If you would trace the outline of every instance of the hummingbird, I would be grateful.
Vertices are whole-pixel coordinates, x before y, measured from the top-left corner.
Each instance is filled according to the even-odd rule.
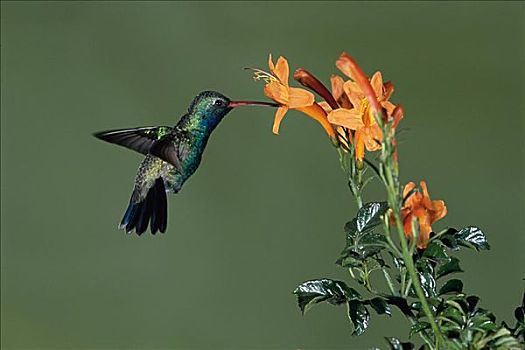
[[[116,144],[143,154],[145,157],[140,164],[135,179],[133,189],[129,204],[119,225],[119,229],[123,229],[128,233],[135,231],[138,236],[144,233],[149,225],[152,235],[158,231],[165,233],[167,226],[167,192],[178,193],[184,184],[193,174],[199,166],[210,135],[226,115],[234,108],[241,106],[256,105],[278,107],[275,103],[252,101],[233,101],[219,92],[211,91],[203,91],[194,98],[189,107],[187,113],[182,116],[175,126],[156,126],[121,129],[105,131],[94,133],[95,137],[110,143]]]

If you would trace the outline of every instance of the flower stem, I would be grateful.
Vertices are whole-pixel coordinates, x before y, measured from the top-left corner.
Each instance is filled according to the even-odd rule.
[[[442,336],[439,328],[436,323],[422,288],[414,265],[412,256],[410,253],[406,238],[405,237],[403,226],[399,211],[400,205],[390,166],[385,166],[385,173],[387,181],[387,190],[389,206],[392,210],[396,225],[401,246],[402,257],[418,298],[421,304],[424,313],[435,335],[436,345],[437,350],[442,340]]]
[[[363,205],[362,197],[361,196],[359,192],[355,197],[356,197],[356,202],[359,210],[360,209],[361,209]]]
[[[362,177],[363,173],[363,169],[358,169],[356,165],[356,161],[354,159],[353,151],[349,152],[346,152],[339,146],[338,151],[340,165],[343,171],[348,177],[348,181],[351,191],[355,198],[358,208],[361,209],[363,205],[362,193],[363,183]]]
[[[357,169],[357,188],[356,199],[358,207],[358,209],[362,208],[363,204],[362,195],[362,189],[363,185],[362,176],[363,170],[361,169]]]

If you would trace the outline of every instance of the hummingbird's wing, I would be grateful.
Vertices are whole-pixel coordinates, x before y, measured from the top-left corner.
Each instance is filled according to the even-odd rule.
[[[181,145],[176,138],[167,136],[155,142],[154,142],[149,151],[149,154],[153,155],[169,163],[179,170],[182,170],[181,160],[185,158],[184,152],[186,152],[185,147],[181,147]]]
[[[146,127],[122,129],[112,130],[95,133],[94,136],[107,142],[119,145],[146,155],[148,154],[151,147],[156,141],[173,130],[173,127],[163,126],[158,127]]]

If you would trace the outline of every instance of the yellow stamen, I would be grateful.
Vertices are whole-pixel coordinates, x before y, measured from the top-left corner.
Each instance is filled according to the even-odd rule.
[[[278,81],[278,80],[275,76],[270,73],[267,72],[260,69],[254,68],[245,68],[251,70],[254,72],[254,76],[253,78],[255,81],[263,79],[267,84],[272,82],[274,81]]]

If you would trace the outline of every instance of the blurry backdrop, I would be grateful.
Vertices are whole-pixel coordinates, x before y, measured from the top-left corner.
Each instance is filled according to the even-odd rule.
[[[493,249],[484,253],[462,252],[466,291],[480,295],[484,306],[494,310],[501,319],[509,320],[523,290],[525,207],[524,77],[525,57],[524,3],[476,3],[212,2],[1,2],[2,259],[1,328],[3,349],[157,348],[188,349],[362,349],[383,344],[382,335],[408,337],[406,320],[395,317],[399,322],[373,317],[370,332],[359,338],[352,337],[343,307],[320,306],[302,317],[291,292],[298,283],[317,277],[347,278],[345,272],[333,264],[344,243],[342,227],[356,209],[338,165],[337,155],[318,124],[292,111],[283,122],[280,136],[271,135],[272,110],[253,108],[233,111],[212,137],[201,167],[178,196],[169,196],[169,230],[164,236],[128,236],[115,228],[127,204],[140,155],[95,139],[90,133],[111,128],[174,124],[197,92],[214,88],[235,99],[262,99],[262,84],[241,68],[248,66],[266,67],[268,53],[287,56],[293,69],[303,66],[324,79],[337,72],[333,62],[344,49],[357,58],[368,74],[378,69],[397,86],[392,101],[404,104],[406,112],[400,146],[403,181],[426,179],[433,198],[445,200],[450,214],[435,227],[479,225],[487,234]],[[380,187],[374,184],[366,198],[371,201],[385,198]]]

